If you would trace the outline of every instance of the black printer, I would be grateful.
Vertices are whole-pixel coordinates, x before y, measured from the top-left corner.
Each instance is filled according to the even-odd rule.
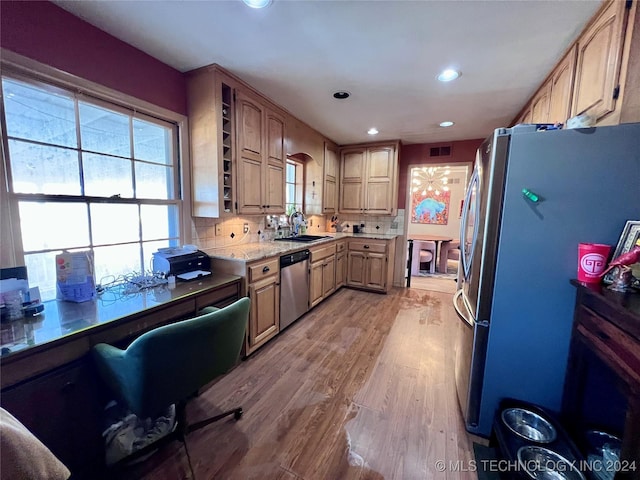
[[[162,248],[153,254],[153,273],[161,273],[167,276],[174,276],[178,279],[183,280],[190,280],[206,276],[211,274],[211,261],[208,255],[192,246],[185,246],[181,247],[176,247]]]

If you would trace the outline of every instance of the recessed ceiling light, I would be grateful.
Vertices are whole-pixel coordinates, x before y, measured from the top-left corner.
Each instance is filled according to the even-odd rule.
[[[453,69],[445,69],[436,77],[439,81],[444,82],[448,82],[457,79],[461,74],[460,72]]]
[[[267,7],[271,4],[272,0],[243,0],[244,3],[249,6],[249,7],[258,9]]]
[[[379,133],[379,131],[374,127],[372,127],[366,132],[370,135],[375,135]]]
[[[349,97],[350,95],[350,93],[346,91],[338,91],[333,94],[333,96],[334,98],[339,99],[345,99]]]
[[[451,121],[444,121],[439,124],[440,127],[449,127],[454,125],[455,123]]]

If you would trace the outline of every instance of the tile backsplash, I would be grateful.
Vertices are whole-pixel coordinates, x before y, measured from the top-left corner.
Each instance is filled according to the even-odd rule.
[[[223,247],[272,240],[275,235],[275,230],[266,228],[265,216],[239,216],[226,219],[192,218],[192,243],[203,249]],[[342,226],[342,232],[353,232],[353,225],[365,224],[361,231],[365,233],[389,233],[402,235],[404,231],[405,213],[404,209],[399,209],[396,216],[363,216],[338,214],[338,224]],[[307,233],[314,234],[328,232],[335,234],[336,230],[331,224],[331,216],[312,215],[307,218]],[[245,223],[248,227],[248,232],[244,233]]]

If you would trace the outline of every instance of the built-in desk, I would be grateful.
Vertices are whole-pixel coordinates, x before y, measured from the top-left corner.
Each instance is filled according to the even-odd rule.
[[[46,302],[44,313],[37,317],[1,325],[3,354],[0,358],[1,405],[15,416],[58,456],[72,471],[74,478],[91,478],[93,471],[100,468],[104,456],[101,437],[103,400],[100,383],[88,354],[93,345],[103,342],[123,347],[141,334],[153,328],[194,316],[198,310],[206,306],[223,307],[237,300],[241,294],[241,277],[227,274],[214,274],[205,279],[177,284],[174,289],[164,285],[132,294],[124,294],[121,289],[108,289],[94,301],[79,303],[56,301]]]

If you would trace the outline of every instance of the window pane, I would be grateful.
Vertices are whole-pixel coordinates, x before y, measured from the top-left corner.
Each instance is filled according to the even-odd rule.
[[[19,205],[20,221],[24,252],[43,250],[84,247],[89,245],[89,232],[86,203],[36,202],[20,201]]]
[[[135,162],[136,194],[136,198],[157,199],[174,199],[175,195],[173,185],[173,168],[169,167],[144,163],[139,162]]]
[[[39,286],[42,301],[56,299],[56,271],[55,256],[62,251],[53,251],[51,252],[25,255],[25,264],[27,269],[30,287]]]
[[[94,249],[94,254],[96,281],[97,284],[105,284],[117,280],[120,276],[135,273],[142,274],[140,244],[138,243],[129,244],[103,247],[98,247]],[[111,275],[116,278],[110,278]]]
[[[287,163],[286,168],[286,182],[291,183],[295,183],[296,178],[295,177],[295,171],[296,169],[295,164],[289,163]]]
[[[171,130],[154,124],[137,119],[133,119],[134,133],[134,158],[167,165],[171,163],[172,143]]]
[[[11,80],[4,78],[3,87],[7,132],[9,136],[69,147],[77,147],[77,141],[74,102],[72,98],[49,92],[19,81]]]
[[[82,149],[127,157],[131,157],[129,122],[130,117],[126,115],[122,114],[89,104],[79,102],[81,141]]]
[[[123,198],[133,198],[133,184],[131,167],[132,163],[131,160],[122,159],[114,157],[83,153],[83,166],[85,189],[85,195],[110,197],[114,195],[119,195]]]
[[[178,211],[176,206],[172,205],[141,205],[141,212],[142,234],[142,240],[149,240],[164,239],[174,237],[179,237],[178,224]]]
[[[295,196],[295,184],[286,184],[286,202],[289,203],[294,203],[296,199]]]
[[[9,151],[11,163],[11,173],[13,184],[13,191],[17,193],[32,193],[81,195],[77,151],[28,143],[16,140],[9,140]]]
[[[139,229],[138,206],[133,204],[96,204],[94,203],[90,205],[91,211],[91,222],[94,245],[99,245],[121,243],[135,241],[139,240]]]

